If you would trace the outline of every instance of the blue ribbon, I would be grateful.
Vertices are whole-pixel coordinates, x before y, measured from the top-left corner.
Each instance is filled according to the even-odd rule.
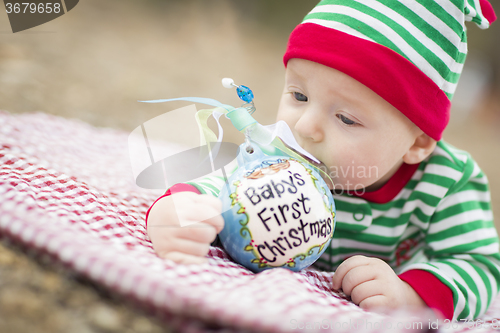
[[[225,109],[228,111],[230,111],[234,109],[234,107],[229,105],[224,104],[216,100],[210,98],[194,97],[180,97],[182,98],[163,99],[153,100],[143,101],[139,101],[137,102],[152,103],[160,103],[174,101],[187,101],[209,105],[216,107],[220,107]]]

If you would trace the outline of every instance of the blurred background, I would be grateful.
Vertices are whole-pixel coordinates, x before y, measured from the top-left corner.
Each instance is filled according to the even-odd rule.
[[[22,32],[12,34],[6,14],[0,14],[0,109],[15,113],[40,111],[69,118],[77,118],[96,126],[110,127],[130,131],[147,120],[190,103],[146,104],[136,102],[142,100],[188,96],[211,97],[228,104],[240,105],[235,91],[223,88],[220,82],[222,77],[231,77],[238,84],[249,86],[254,91],[257,111],[254,115],[263,125],[274,122],[284,79],[284,68],[282,61],[289,33],[315,4],[317,0],[211,0],[152,0],[144,1],[122,0],[84,0],[65,15],[45,24]],[[489,29],[481,30],[474,24],[468,24],[469,54],[463,74],[454,98],[451,122],[444,136],[448,142],[471,153],[490,178],[495,213],[500,217],[500,173],[497,169],[500,161],[500,21]],[[225,135],[237,141],[242,139],[227,122]],[[500,15],[500,6],[493,0],[493,5]]]
[[[142,100],[188,96],[211,97],[227,104],[240,105],[235,91],[221,87],[221,77],[231,77],[238,84],[249,86],[254,91],[257,111],[254,115],[262,124],[273,124],[284,80],[283,56],[289,34],[315,4],[317,0],[210,0],[152,0],[144,1],[122,0],[86,0],[80,2],[73,10],[55,20],[34,28],[13,34],[6,15],[0,12],[0,109],[13,113],[43,112],[68,118],[76,118],[96,126],[113,128],[130,131],[145,121],[166,112],[190,104],[183,102],[150,105],[136,102]],[[498,217],[495,224],[500,231],[500,83],[500,22],[496,22],[489,30],[480,30],[473,24],[468,24],[469,56],[453,102],[451,122],[443,137],[456,147],[469,151],[490,179],[494,214]],[[242,139],[226,122],[227,137]],[[493,6],[500,15],[500,6],[497,1],[492,1]]]

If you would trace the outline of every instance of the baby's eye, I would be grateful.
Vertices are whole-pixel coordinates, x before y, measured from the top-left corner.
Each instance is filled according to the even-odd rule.
[[[306,102],[308,101],[308,97],[301,93],[297,92],[293,92],[293,95],[296,100],[302,102]]]
[[[338,114],[337,116],[344,124],[349,125],[353,125],[357,124],[356,122],[348,118],[341,114]]]

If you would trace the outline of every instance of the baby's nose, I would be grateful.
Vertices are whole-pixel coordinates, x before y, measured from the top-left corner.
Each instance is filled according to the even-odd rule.
[[[295,125],[295,129],[300,136],[305,139],[310,140],[314,142],[321,142],[324,138],[324,123],[318,113],[313,110],[308,109],[301,116]]]

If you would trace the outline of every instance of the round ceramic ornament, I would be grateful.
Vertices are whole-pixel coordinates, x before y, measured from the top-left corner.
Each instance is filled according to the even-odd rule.
[[[296,271],[306,268],[317,260],[330,244],[335,226],[335,207],[333,198],[327,185],[316,168],[307,162],[305,157],[317,162],[316,158],[306,151],[296,142],[290,129],[283,121],[267,126],[262,126],[251,116],[256,109],[253,100],[254,96],[250,88],[242,85],[236,85],[231,78],[223,78],[222,83],[225,88],[236,87],[238,96],[244,103],[239,109],[208,98],[188,97],[143,101],[149,103],[158,103],[181,100],[211,105],[217,108],[197,111],[196,118],[202,137],[202,142],[222,142],[223,130],[219,122],[219,117],[224,114],[239,131],[245,134],[246,142],[240,146],[237,156],[238,168],[222,188],[219,197],[222,201],[225,225],[219,236],[224,248],[234,260],[255,272],[277,267],[281,267]],[[218,125],[219,133],[217,138],[208,125],[208,116],[213,116]],[[279,152],[283,152],[287,156],[278,156]],[[211,153],[209,159],[213,162]]]
[[[237,158],[239,168],[231,176],[218,197],[222,200],[225,225],[219,236],[224,248],[235,261],[255,272],[277,267],[281,267],[296,271],[306,268],[317,260],[329,245],[334,232],[335,222],[335,207],[333,198],[327,185],[313,166],[287,156],[266,156],[254,143],[251,150],[249,143],[241,144]]]

